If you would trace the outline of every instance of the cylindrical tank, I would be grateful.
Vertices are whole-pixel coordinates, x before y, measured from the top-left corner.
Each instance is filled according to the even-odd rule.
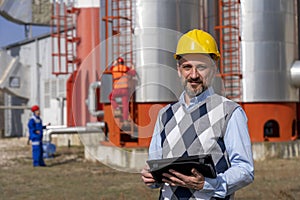
[[[294,61],[298,59],[298,40],[296,0],[241,0],[241,46],[242,57],[241,61],[243,76],[243,102],[296,102],[299,100],[298,95],[298,89],[290,84],[290,69]]]
[[[183,33],[195,28],[200,28],[201,24],[200,19],[200,1],[196,0],[181,0],[177,1],[171,0],[137,0],[135,10],[135,20],[134,25],[135,29],[134,33],[135,41],[136,69],[140,78],[136,93],[136,102],[166,102],[175,101],[178,97],[181,91],[181,87],[176,70],[176,62],[173,57],[178,39],[181,35]]]
[[[241,28],[241,66],[243,78],[242,79],[242,104],[244,109],[247,114],[249,130],[252,142],[271,141],[286,141],[296,139],[296,104],[299,100],[299,89],[292,84],[290,70],[293,64],[298,58],[298,40],[297,17],[297,0],[241,0]]]
[[[82,126],[89,122],[94,122],[98,119],[92,116],[88,111],[85,100],[88,95],[89,88],[89,84],[96,81],[96,75],[99,70],[99,56],[93,56],[94,54],[90,55],[100,43],[100,25],[99,21],[100,19],[99,15],[100,15],[99,11],[100,3],[96,1],[90,0],[86,0],[84,1],[77,1],[74,6],[78,11],[76,12],[77,16],[76,25],[76,36],[81,40],[75,44],[77,44],[76,49],[77,57],[81,62],[76,71],[73,72],[68,81],[67,95],[68,125],[71,126]]]

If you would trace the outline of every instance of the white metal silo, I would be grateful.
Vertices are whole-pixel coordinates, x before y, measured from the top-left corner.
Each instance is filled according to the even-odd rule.
[[[296,135],[296,105],[299,100],[299,89],[291,84],[290,69],[293,64],[298,58],[298,39],[297,16],[297,0],[251,0],[253,1],[241,0],[240,30],[241,42],[241,64],[242,78],[242,95],[241,102],[248,116],[249,124],[249,129],[252,141],[286,141],[295,139]]]

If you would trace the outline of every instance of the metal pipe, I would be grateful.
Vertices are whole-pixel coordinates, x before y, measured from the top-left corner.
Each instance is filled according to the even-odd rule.
[[[99,133],[103,130],[100,128],[104,128],[105,127],[105,123],[103,122],[99,122],[95,123],[87,123],[87,126],[75,127],[68,127],[64,125],[58,126],[48,126],[48,127],[44,134],[45,141],[50,142],[52,141],[52,135],[65,134],[76,134],[81,133],[79,134],[95,133]]]
[[[5,111],[5,109],[9,110],[13,110],[14,109],[15,110],[20,109],[21,110],[30,109],[30,107],[26,106],[0,106],[0,109],[4,109]]]
[[[291,84],[294,86],[298,87],[299,89],[300,85],[300,61],[298,60],[296,61],[295,61],[290,69]]]
[[[64,101],[67,99],[64,97],[58,97],[55,99],[59,102],[60,106],[60,116],[61,114],[60,119],[60,123],[63,124],[64,124]]]
[[[35,99],[36,97],[36,102],[39,106],[41,101],[41,100],[40,96],[41,97],[40,85],[41,85],[40,69],[42,66],[39,62],[39,42],[37,38],[35,41],[35,45],[36,49],[35,49],[36,65],[36,72],[37,84],[33,84],[37,87],[36,89],[37,91]]]
[[[94,82],[89,85],[89,89],[88,98],[86,101],[86,103],[88,107],[88,109],[91,115],[99,117],[103,117],[104,115],[104,111],[102,110],[97,110],[96,91],[96,89],[101,87],[101,82],[97,81],[99,82]]]

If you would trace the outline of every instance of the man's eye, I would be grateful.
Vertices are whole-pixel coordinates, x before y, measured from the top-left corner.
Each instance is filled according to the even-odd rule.
[[[208,67],[204,65],[198,65],[197,68],[197,70],[201,70],[199,71],[204,70]]]
[[[186,70],[190,70],[192,67],[193,66],[187,65],[183,65],[182,68]]]

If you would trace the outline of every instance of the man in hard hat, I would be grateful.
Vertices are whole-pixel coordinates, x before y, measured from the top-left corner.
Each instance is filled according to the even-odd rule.
[[[216,63],[220,56],[215,40],[210,34],[201,30],[192,30],[185,34],[179,39],[176,52],[174,56],[178,63],[177,68],[184,90],[177,103],[165,106],[159,113],[149,149],[149,160],[177,157],[182,157],[205,154],[211,154],[213,159],[217,174],[217,178],[208,178],[203,176],[200,172],[193,168],[188,176],[173,170],[163,174],[163,184],[157,185],[147,165],[141,172],[144,183],[149,186],[154,187],[161,187],[160,199],[233,199],[234,192],[254,181],[254,170],[251,145],[247,127],[247,118],[242,108],[236,103],[222,96],[215,94],[212,85],[213,79],[217,71]]]
[[[31,107],[32,115],[28,122],[29,134],[29,139],[31,140],[32,148],[32,154],[33,166],[35,167],[42,166],[46,166],[43,157],[43,142],[42,144],[43,136],[43,129],[45,129],[47,127],[42,125],[42,120],[40,117],[40,109],[38,105],[35,105]],[[47,124],[50,125],[50,123]]]
[[[123,123],[125,126],[129,125],[128,117],[129,113],[129,105],[130,91],[131,87],[130,82],[131,78],[136,75],[136,70],[132,69],[124,64],[124,59],[120,57],[116,60],[112,66],[110,70],[111,70],[113,78],[113,89],[110,95],[110,98],[112,106],[114,110],[115,115],[118,116],[122,115]],[[122,109],[120,108],[120,104],[116,103],[116,98],[121,98],[122,100]]]

